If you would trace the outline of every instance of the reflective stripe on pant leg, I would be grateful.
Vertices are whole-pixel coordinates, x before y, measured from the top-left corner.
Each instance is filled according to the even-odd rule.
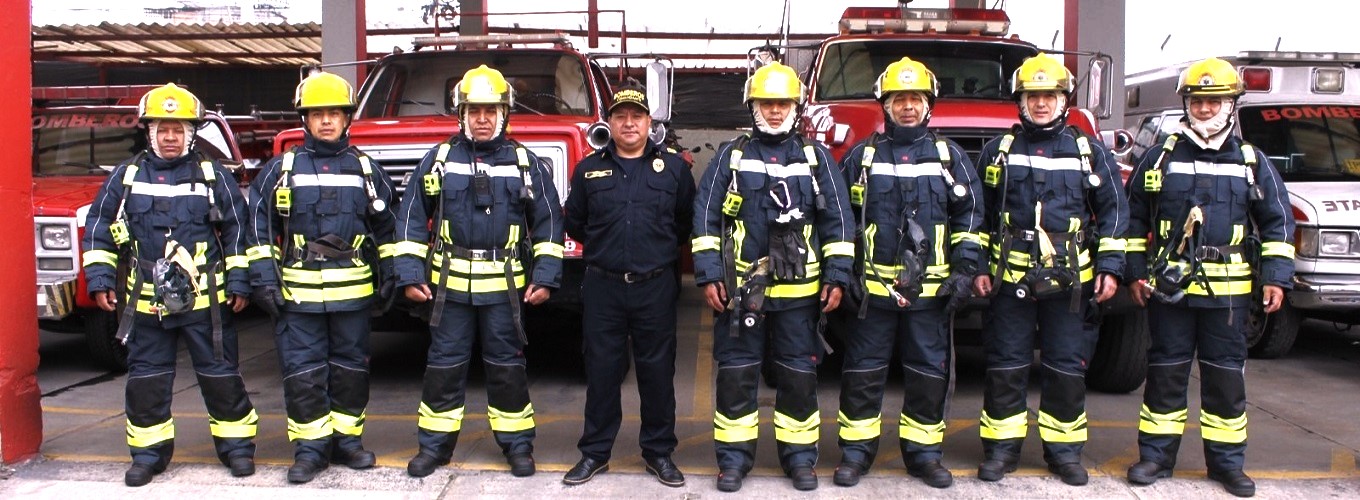
[[[1183,361],[1166,364],[1149,364],[1144,396],[1139,418],[1139,433],[1182,436],[1188,415],[1186,392],[1191,365],[1191,360],[1187,359]]]
[[[445,411],[436,411],[430,408],[424,400],[419,404],[418,415],[418,428],[436,432],[451,433],[461,431],[461,423],[464,417],[465,407],[461,406]]]
[[[131,419],[127,420],[126,426],[127,440],[129,446],[139,448],[149,448],[161,443],[173,440],[174,436],[174,428],[173,417],[162,422],[146,426],[138,426],[132,423]]]

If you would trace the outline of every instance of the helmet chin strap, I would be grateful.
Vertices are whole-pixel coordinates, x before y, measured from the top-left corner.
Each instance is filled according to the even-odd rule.
[[[190,122],[183,120],[152,120],[148,125],[148,131],[150,147],[155,155],[165,160],[173,160],[185,155],[190,151],[194,143],[196,136],[195,130],[193,126]],[[159,144],[156,139],[158,129],[163,122],[180,122],[185,133],[185,142],[180,154],[172,158],[167,158],[160,150]]]
[[[770,126],[761,113],[758,106],[751,105],[750,108],[752,112],[756,128],[760,132],[771,135],[781,135],[790,132],[795,121],[792,116],[785,117],[785,120],[776,128]]]

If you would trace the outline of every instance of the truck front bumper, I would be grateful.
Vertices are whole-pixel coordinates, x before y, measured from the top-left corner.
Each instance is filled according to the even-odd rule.
[[[74,312],[76,307],[76,295],[78,277],[73,276],[69,277],[53,279],[46,283],[42,282],[37,283],[36,297],[38,318],[42,320],[56,320],[64,318]]]
[[[1354,309],[1360,307],[1360,276],[1352,275],[1328,275],[1308,274],[1310,275],[1295,275],[1294,288],[1287,295],[1291,304],[1297,308],[1307,310],[1337,310]]]

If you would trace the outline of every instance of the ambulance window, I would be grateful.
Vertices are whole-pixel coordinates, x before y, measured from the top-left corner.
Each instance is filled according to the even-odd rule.
[[[1244,107],[1239,113],[1243,138],[1257,147],[1267,155],[1286,182],[1354,181],[1360,177],[1360,106],[1285,105]]]

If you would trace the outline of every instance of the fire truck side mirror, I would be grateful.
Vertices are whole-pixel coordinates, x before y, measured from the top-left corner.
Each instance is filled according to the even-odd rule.
[[[673,92],[673,67],[668,59],[656,59],[646,65],[646,88],[648,102],[650,106],[652,119],[656,122],[668,122],[671,117],[671,112]]]
[[[1086,81],[1086,108],[1091,110],[1098,118],[1105,119],[1112,117],[1112,105],[1104,98],[1112,93],[1112,76],[1110,72],[1112,61],[1108,55],[1097,54],[1089,60],[1088,71],[1088,77]]]

